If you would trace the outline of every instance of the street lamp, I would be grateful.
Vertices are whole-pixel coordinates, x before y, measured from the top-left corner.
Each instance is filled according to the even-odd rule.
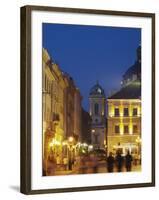
[[[68,139],[69,142],[72,143],[74,139],[71,135]]]

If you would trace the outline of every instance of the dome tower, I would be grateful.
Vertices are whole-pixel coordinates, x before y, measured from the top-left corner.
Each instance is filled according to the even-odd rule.
[[[95,148],[103,148],[104,146],[105,135],[106,127],[106,108],[105,110],[106,99],[104,89],[100,86],[98,82],[91,88],[89,95],[90,108],[89,110],[92,121],[91,124],[91,142]]]

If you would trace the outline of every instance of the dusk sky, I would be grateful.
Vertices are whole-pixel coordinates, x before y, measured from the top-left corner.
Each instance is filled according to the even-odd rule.
[[[73,25],[55,24],[48,24],[44,23],[42,29],[43,27],[43,47],[46,48],[53,61],[57,63],[62,71],[69,73],[72,78],[73,78],[76,85],[80,90],[81,94],[83,97],[82,104],[84,108],[88,111],[89,105],[89,91],[96,83],[98,79],[98,81],[105,91],[106,97],[110,96],[110,92],[119,89],[123,73],[132,65],[133,65],[136,59],[136,50],[139,45],[141,41],[141,29],[135,28],[125,28],[113,27],[93,26]]]

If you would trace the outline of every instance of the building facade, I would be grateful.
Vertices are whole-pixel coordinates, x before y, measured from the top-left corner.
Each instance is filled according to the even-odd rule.
[[[141,106],[141,46],[137,50],[137,59],[133,65],[127,70],[123,76],[121,89],[107,99],[108,105],[108,114],[107,123],[108,127],[107,132],[107,139],[108,151],[115,153],[119,150],[122,154],[126,154],[128,150],[133,154],[141,155],[141,111],[142,113]]]
[[[55,155],[59,155],[61,160],[62,160],[62,145],[61,145],[64,139],[65,133],[65,127],[64,122],[65,124],[64,113],[64,109],[65,103],[64,105],[65,100],[64,96],[64,92],[67,86],[67,84],[64,79],[63,74],[63,73],[57,64],[53,63],[52,64],[52,73],[54,77],[54,79],[52,82],[51,92],[52,96],[51,102],[52,114],[52,128],[54,135],[54,153]]]
[[[119,150],[125,155],[128,150],[132,153],[139,153],[140,149],[139,148],[139,138],[141,138],[141,100],[139,99],[108,99],[108,134],[107,138],[108,142],[107,141],[108,147],[108,151],[111,152],[116,153],[118,149]]]
[[[105,148],[104,143],[106,135],[106,108],[105,110],[106,105],[106,101],[105,94],[103,89],[99,84],[98,82],[91,88],[89,96],[90,110],[89,112],[91,117],[91,142],[95,149],[96,148]]]
[[[55,79],[51,71],[52,66],[52,62],[50,57],[48,53],[44,48],[42,51],[42,109],[43,107],[42,111],[43,127],[42,133],[43,141],[43,168],[45,172],[47,167],[47,162],[50,152],[50,148],[49,144],[50,144],[54,135],[52,128],[52,102],[52,91],[51,89],[52,85],[52,81],[56,80]]]
[[[46,49],[43,48],[42,51],[42,99],[43,109],[42,113],[43,123],[43,128],[42,132],[43,136],[43,156],[44,170],[46,171],[48,159],[51,154],[56,158],[58,156],[61,163],[63,162],[63,157],[67,155],[65,155],[65,149],[69,146],[64,146],[63,143],[67,141],[69,137],[73,137],[74,141],[74,144],[80,140],[81,136],[81,104],[82,98],[79,90],[76,86],[72,78],[67,74],[65,74],[55,62],[53,62]]]
[[[82,97],[78,88],[75,89],[74,102],[74,129],[75,139],[76,137],[77,141],[81,141],[82,123],[82,107],[81,103],[82,101]]]
[[[66,81],[68,86],[66,87],[65,92],[65,130],[66,128],[65,134],[65,138],[72,137],[74,138],[77,143],[80,139],[81,131],[81,112],[82,108],[81,105],[82,97],[79,90],[75,85],[74,81],[73,80],[69,75],[65,73],[64,75],[65,81]]]

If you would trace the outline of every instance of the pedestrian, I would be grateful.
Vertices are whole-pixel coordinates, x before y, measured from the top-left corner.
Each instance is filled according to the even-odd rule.
[[[61,162],[59,154],[57,154],[56,159],[56,164],[57,170],[60,170],[60,164]]]
[[[68,169],[71,170],[72,170],[72,160],[73,159],[69,158],[68,165]]]
[[[123,163],[123,158],[120,152],[121,151],[117,151],[115,160],[116,160],[117,171],[120,172],[122,171]]]
[[[125,166],[127,171],[131,171],[132,163],[133,159],[132,156],[128,150],[126,157],[125,155]]]
[[[56,164],[59,165],[60,165],[60,158],[59,154],[57,154],[56,159]]]
[[[93,173],[97,173],[98,171],[98,160],[96,155],[94,153],[93,155],[93,160],[92,158],[93,164]]]
[[[48,157],[47,163],[47,167],[46,176],[53,175],[55,175],[56,171],[56,162],[55,158],[53,154],[50,154]]]
[[[83,154],[80,158],[79,171],[80,174],[85,174],[86,170],[86,166],[85,163],[86,165],[85,161],[85,157]]]
[[[63,162],[64,166],[64,170],[68,170],[68,158],[66,157],[64,157]]]
[[[112,152],[110,152],[108,157],[107,158],[107,169],[109,173],[112,172],[113,172],[114,168],[114,158]]]

